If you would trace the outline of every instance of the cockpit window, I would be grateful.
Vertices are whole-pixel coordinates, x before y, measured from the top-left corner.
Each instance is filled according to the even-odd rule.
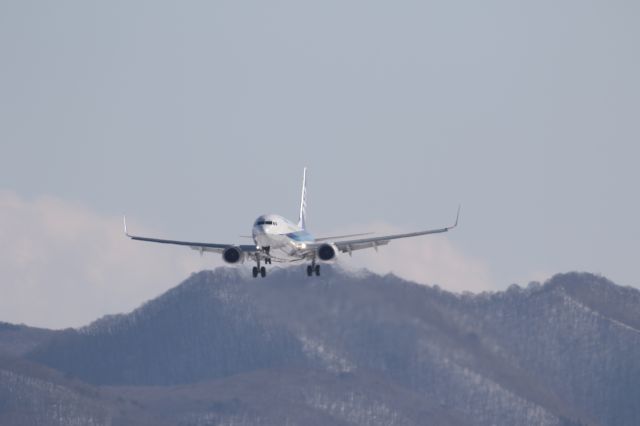
[[[272,221],[268,220],[266,221],[258,221],[257,220],[256,225],[277,225],[277,222]]]

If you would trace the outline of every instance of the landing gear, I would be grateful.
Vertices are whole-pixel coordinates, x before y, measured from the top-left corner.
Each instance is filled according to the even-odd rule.
[[[259,274],[262,278],[266,277],[266,269],[264,266],[260,266],[260,259],[258,256],[256,260],[257,262],[257,266],[252,267],[252,274],[253,278],[256,278]],[[264,263],[269,263],[270,265],[271,261],[270,258],[266,258]]]
[[[270,251],[270,246],[266,246],[268,247],[264,247],[263,249],[267,256],[264,260],[265,264],[271,264],[272,262],[270,256],[269,257]]]
[[[253,277],[256,278],[259,274],[262,278],[266,277],[266,269],[263,265],[262,267],[253,267],[252,272]]]
[[[307,266],[307,274],[310,278],[315,272],[316,277],[320,275],[320,265],[314,262],[310,265]]]

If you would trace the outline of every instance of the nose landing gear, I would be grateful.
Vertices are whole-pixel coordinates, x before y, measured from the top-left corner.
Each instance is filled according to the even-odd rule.
[[[256,258],[257,266],[252,267],[252,274],[253,278],[256,278],[259,274],[262,278],[266,277],[266,269],[264,266],[260,266],[260,257],[256,254]],[[270,258],[266,258],[265,260],[265,264],[269,264],[271,263],[271,259]],[[268,249],[267,252],[268,254]]]

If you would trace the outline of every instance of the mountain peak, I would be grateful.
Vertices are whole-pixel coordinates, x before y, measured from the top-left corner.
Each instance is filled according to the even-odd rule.
[[[327,386],[307,394],[300,404],[333,415],[353,409],[336,402],[345,398],[365,411],[382,404],[388,408],[380,417],[414,411],[389,400],[384,390],[398,387],[415,396],[407,398],[422,407],[437,400],[452,408],[461,424],[505,424],[635,424],[640,417],[634,375],[640,371],[639,291],[618,286],[599,276],[580,273],[560,274],[541,286],[517,287],[491,294],[459,295],[436,288],[408,282],[392,275],[382,276],[366,272],[352,273],[337,267],[324,267],[322,276],[308,278],[301,268],[272,268],[266,279],[253,279],[245,269],[225,268],[194,273],[181,284],[128,314],[102,318],[83,329],[67,331],[35,348],[28,358],[97,385],[124,386],[173,386],[202,384],[202,389],[236,389],[240,403],[215,403],[216,407],[244,407],[247,395],[258,395],[251,389],[258,377],[270,378],[269,386],[289,396],[291,383],[307,383],[305,377],[320,376]],[[337,392],[348,377],[360,393],[349,396]],[[400,424],[419,424],[405,418]],[[263,398],[254,407],[266,407]],[[369,388],[377,380],[381,388]],[[355,398],[366,394],[366,401]],[[330,407],[344,407],[334,412]]]

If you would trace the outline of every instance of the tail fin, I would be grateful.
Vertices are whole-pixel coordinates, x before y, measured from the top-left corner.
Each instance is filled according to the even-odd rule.
[[[307,208],[306,199],[306,175],[307,169],[305,166],[303,174],[303,183],[302,188],[301,199],[299,219],[298,225],[302,230],[306,229],[306,206]]]

